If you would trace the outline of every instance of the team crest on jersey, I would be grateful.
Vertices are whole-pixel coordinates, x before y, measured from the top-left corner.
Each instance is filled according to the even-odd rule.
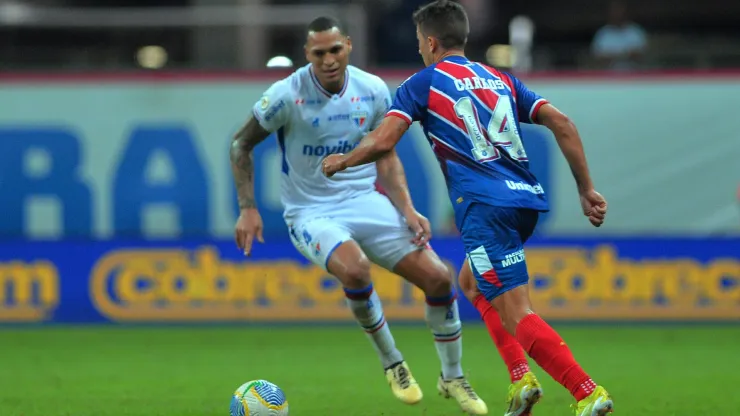
[[[366,121],[368,116],[368,112],[366,111],[355,111],[351,113],[351,117],[352,119],[358,127],[363,127]]]
[[[268,97],[267,96],[263,96],[260,101],[260,106],[262,110],[266,110],[268,107],[270,102]]]

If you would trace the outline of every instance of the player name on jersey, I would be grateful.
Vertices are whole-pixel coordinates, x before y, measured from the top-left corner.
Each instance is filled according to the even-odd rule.
[[[487,79],[479,77],[468,77],[460,79],[455,79],[454,82],[455,86],[458,91],[466,91],[482,89],[499,90],[503,90],[507,88],[505,83],[499,79]]]

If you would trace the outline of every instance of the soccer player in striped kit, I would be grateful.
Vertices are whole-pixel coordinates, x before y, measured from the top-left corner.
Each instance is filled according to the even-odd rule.
[[[511,372],[512,384],[509,391],[507,416],[529,415],[542,394],[542,388],[521,354],[521,348],[558,382],[569,390],[577,402],[574,406],[576,416],[601,416],[613,411],[613,401],[603,386],[598,386],[576,361],[562,337],[532,310],[528,289],[528,275],[523,246],[534,230],[540,213],[549,210],[544,190],[531,171],[520,133],[520,122],[540,123],[552,131],[574,174],[584,214],[594,226],[600,226],[606,217],[607,203],[593,187],[579,134],[571,121],[546,100],[530,90],[516,77],[467,59],[464,50],[469,30],[467,15],[462,6],[452,1],[438,0],[419,9],[414,15],[420,52],[427,67],[410,77],[399,87],[393,104],[384,121],[348,154],[328,156],[324,161],[324,172],[328,176],[375,161],[389,153],[414,121],[419,121],[438,159],[446,179],[450,198],[455,210],[456,224],[465,245],[468,263],[461,275],[461,285],[484,317],[494,340]]]

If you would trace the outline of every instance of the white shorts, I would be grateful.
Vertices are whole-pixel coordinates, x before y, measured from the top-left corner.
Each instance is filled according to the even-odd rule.
[[[400,260],[410,253],[421,248],[411,242],[414,235],[408,228],[404,218],[386,196],[375,191],[333,205],[324,212],[314,212],[286,220],[289,230],[290,238],[295,247],[310,261],[328,271],[327,266],[333,251],[344,242],[352,240],[357,242],[371,261],[391,271]]]

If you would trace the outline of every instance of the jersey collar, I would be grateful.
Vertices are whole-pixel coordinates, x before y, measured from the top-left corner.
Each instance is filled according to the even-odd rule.
[[[321,85],[318,79],[314,73],[311,67],[309,67],[310,76],[315,86],[321,93],[330,98],[335,95],[335,94],[328,91]],[[348,87],[349,81],[349,77],[350,77],[348,68],[345,71],[345,81],[341,90],[338,94],[341,98],[346,91]]]
[[[450,61],[450,62],[459,63],[466,63],[470,61],[466,58],[466,57],[458,55],[452,55],[444,58],[443,58],[441,62]]]

